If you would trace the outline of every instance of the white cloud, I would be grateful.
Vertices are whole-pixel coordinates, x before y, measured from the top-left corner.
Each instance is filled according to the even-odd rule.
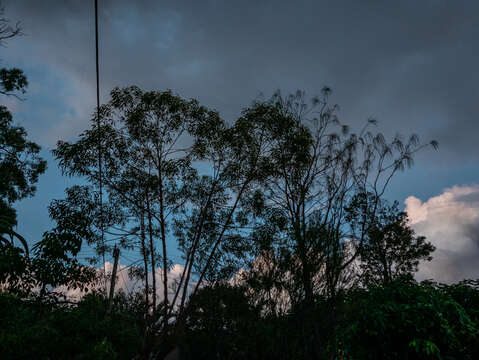
[[[117,277],[115,287],[115,292],[123,291],[128,294],[143,292],[145,287],[145,283],[144,281],[133,276],[129,276],[129,266],[118,264]],[[179,282],[184,268],[184,266],[176,264],[168,271],[168,297],[171,303],[174,296],[176,287],[175,284]],[[75,301],[79,299],[86,294],[78,289],[66,289],[65,287],[61,287],[54,290],[58,292],[64,292],[68,299]],[[161,268],[156,269],[156,291],[158,302],[161,302],[163,298],[163,273]],[[105,265],[107,276],[111,276],[113,265],[111,262],[106,262]],[[103,288],[103,283],[101,282],[91,287],[90,291],[95,288],[99,290]],[[189,288],[190,292],[196,283],[190,281]],[[149,277],[149,285],[151,288],[152,282],[152,275],[150,272]],[[107,292],[109,292],[109,281],[108,279]]]
[[[479,278],[479,185],[455,186],[444,190],[442,194],[431,198],[424,202],[412,195],[405,200],[406,208],[412,226],[417,234],[425,236],[436,248],[431,262],[421,264],[417,277],[419,280],[426,279],[433,279],[437,281],[449,283],[458,281],[468,278]]]

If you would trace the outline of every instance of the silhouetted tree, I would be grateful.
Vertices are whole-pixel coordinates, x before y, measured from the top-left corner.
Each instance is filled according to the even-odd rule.
[[[21,94],[25,93],[25,89],[28,84],[27,79],[22,70],[17,68],[0,68],[0,94],[11,96],[19,98],[19,93]],[[17,36],[22,35],[22,29],[19,22],[12,26],[9,19],[4,16],[4,8],[0,6],[0,46],[4,45],[6,40],[10,39]]]
[[[420,261],[430,261],[435,247],[422,236],[416,236],[414,230],[409,226],[407,213],[398,210],[398,201],[389,206],[386,202],[382,202],[379,206],[374,220],[368,230],[367,236],[366,240],[360,250],[360,259],[361,276],[364,282],[369,283],[386,283],[403,276],[411,276],[417,271]],[[364,199],[364,196],[359,196],[353,206],[359,206],[360,198]]]
[[[28,242],[14,229],[17,223],[16,213],[13,204],[19,200],[35,195],[37,178],[46,171],[46,162],[39,156],[40,146],[28,140],[25,129],[14,124],[12,115],[5,106],[0,106],[0,283],[8,291],[29,297],[39,287],[41,298],[50,290],[61,285],[74,288],[82,288],[95,277],[95,272],[79,263],[76,258],[83,240],[88,240],[88,230],[83,221],[86,217],[81,211],[67,217],[61,202],[54,201],[50,207],[50,216],[58,223],[54,229],[44,234],[42,239],[35,244],[30,255]],[[9,69],[1,68],[0,73],[0,94],[18,97],[18,93],[23,94],[28,83],[21,69]],[[3,9],[0,9],[0,45],[5,40],[21,34],[21,29],[18,23],[13,27],[9,25],[9,20],[3,17]],[[84,199],[76,199],[77,206]],[[19,247],[15,240],[20,241],[21,247]],[[33,242],[39,239],[29,239]]]
[[[331,90],[325,87],[321,98],[315,98],[309,106],[305,101],[303,92],[284,97],[278,93],[268,102],[256,105],[273,110],[284,123],[289,122],[288,130],[274,135],[278,150],[271,154],[271,166],[274,170],[274,176],[267,179],[250,198],[249,208],[254,220],[253,242],[256,246],[255,258],[268,257],[269,261],[276,256],[275,264],[281,264],[282,270],[276,273],[278,286],[283,281],[293,303],[299,301],[309,303],[317,293],[333,298],[341,284],[348,281],[348,268],[354,264],[373,224],[378,204],[394,174],[412,164],[412,156],[423,147],[415,135],[405,142],[398,136],[388,143],[381,133],[374,133],[368,130],[375,122],[371,119],[359,134],[350,134],[347,127],[340,125],[336,115],[337,106],[329,104],[328,100]],[[358,194],[371,193],[362,205],[360,214],[352,221],[345,210]]]
[[[97,119],[93,119],[93,128],[84,132],[76,143],[59,142],[54,152],[66,174],[82,176],[89,180],[93,188],[97,187],[99,171],[97,162],[98,154],[94,145],[101,139],[103,152],[104,185],[108,195],[108,201],[104,204],[121,210],[124,216],[115,223],[106,221],[106,233],[122,237],[124,246],[128,238],[138,238],[141,242],[145,267],[150,265],[152,274],[153,308],[156,308],[156,262],[158,258],[162,264],[163,306],[163,323],[165,327],[177,300],[183,305],[188,292],[192,266],[199,261],[197,249],[200,241],[206,241],[203,229],[204,220],[215,206],[212,201],[220,199],[228,178],[223,170],[219,180],[211,180],[211,176],[199,177],[198,172],[191,164],[196,161],[207,161],[213,157],[222,165],[224,145],[224,124],[217,113],[199,105],[195,100],[185,100],[169,92],[144,92],[136,87],[112,90],[112,100],[100,109],[100,128],[96,127]],[[185,268],[170,305],[168,296],[169,292],[168,270],[173,264],[167,253],[166,242],[171,233],[174,224],[189,217],[196,225],[188,242],[180,239],[180,246],[185,252]],[[206,194],[205,201],[195,201],[195,191]],[[199,189],[198,184],[206,186]],[[146,253],[151,257],[147,260]]]
[[[29,254],[28,241],[14,229],[17,223],[16,211],[13,207],[14,203],[27,197],[33,196],[36,190],[35,184],[38,180],[39,175],[46,171],[46,162],[39,156],[40,146],[28,140],[26,130],[22,127],[14,124],[12,115],[5,106],[0,105],[0,265],[0,282],[12,289],[19,289],[22,277],[27,273]],[[16,68],[10,69],[0,68],[0,94],[17,97],[24,92],[28,82],[22,70]],[[9,20],[3,16],[3,9],[0,9],[0,44],[5,40],[21,34],[21,30],[18,23],[15,27],[9,26]],[[17,241],[21,243],[18,248]]]

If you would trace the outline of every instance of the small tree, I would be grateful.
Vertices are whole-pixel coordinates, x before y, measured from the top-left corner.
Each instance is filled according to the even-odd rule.
[[[360,251],[360,267],[362,271],[361,276],[364,282],[369,283],[388,283],[402,276],[412,276],[417,271],[420,261],[430,261],[432,258],[431,254],[436,248],[422,236],[416,236],[414,231],[410,226],[408,220],[407,213],[399,210],[397,201],[390,205],[383,201],[378,210],[374,221],[368,230],[367,237]]]

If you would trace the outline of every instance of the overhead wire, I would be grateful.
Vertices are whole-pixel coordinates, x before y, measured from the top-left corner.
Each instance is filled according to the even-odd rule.
[[[111,239],[105,240],[104,216],[103,203],[103,154],[101,125],[100,96],[100,77],[99,54],[99,23],[98,4],[98,0],[94,0],[95,14],[95,54],[96,76],[96,106],[97,110],[96,113],[98,140],[98,166],[99,174],[98,178],[99,184],[99,199],[98,199],[100,211],[100,224],[102,253],[103,269],[104,289],[106,292],[107,286],[106,266],[105,255],[105,242],[120,240],[123,237],[115,237]],[[143,259],[133,260],[121,254],[122,258],[127,260],[130,264],[125,267],[129,268],[141,261]],[[82,255],[86,258],[91,254],[89,253]],[[135,236],[134,232],[126,235],[129,236]],[[126,283],[127,290],[130,291]],[[123,273],[121,275],[123,278]],[[123,280],[125,282],[124,277]]]
[[[98,19],[98,0],[95,0],[95,52],[96,74],[96,92],[97,114],[97,121],[98,143],[98,157],[99,179],[99,196],[100,218],[100,228],[101,234],[102,252],[103,268],[104,286],[106,292],[106,278],[105,255],[104,225],[103,222],[103,187],[102,164],[102,145],[100,127],[101,124],[100,119],[100,97],[99,74],[99,42]]]

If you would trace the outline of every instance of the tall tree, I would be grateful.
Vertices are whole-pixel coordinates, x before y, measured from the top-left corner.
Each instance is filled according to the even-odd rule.
[[[156,261],[161,263],[163,298],[161,309],[163,330],[168,329],[168,318],[178,310],[180,320],[189,295],[198,291],[202,284],[229,277],[236,271],[243,257],[245,246],[241,233],[245,224],[240,205],[244,197],[272,174],[272,154],[279,151],[276,137],[289,129],[290,119],[280,116],[268,106],[258,105],[245,110],[240,118],[229,128],[215,112],[201,106],[194,100],[185,100],[169,91],[145,92],[136,87],[112,90],[112,100],[100,109],[100,128],[94,117],[92,128],[84,132],[76,143],[60,142],[54,152],[65,174],[85,177],[94,189],[98,187],[99,170],[97,163],[98,139],[102,142],[103,155],[104,187],[109,197],[104,205],[121,210],[122,215],[114,221],[105,220],[108,243],[113,245],[115,237],[137,239],[145,267],[150,266],[153,308],[156,308]],[[167,274],[173,260],[167,252],[167,243],[175,238],[184,257],[184,266],[176,285]],[[175,285],[170,298],[169,285]]]
[[[358,134],[349,133],[348,127],[340,124],[336,115],[337,106],[329,103],[330,89],[324,87],[321,98],[315,98],[308,104],[302,91],[284,98],[278,93],[261,106],[268,106],[280,116],[293,124],[288,131],[275,136],[278,151],[273,153],[271,160],[275,175],[267,180],[251,199],[251,204],[261,204],[252,212],[254,220],[253,243],[257,244],[253,258],[277,259],[273,262],[281,265],[282,271],[269,271],[279,277],[269,280],[268,284],[282,287],[289,292],[291,302],[311,302],[314,296],[320,294],[333,299],[341,285],[348,281],[349,269],[358,257],[375,217],[377,206],[392,178],[397,172],[411,165],[414,153],[426,146],[419,143],[417,136],[413,135],[406,142],[398,135],[388,142],[381,133],[373,133],[370,129],[376,122],[371,119]],[[371,194],[363,204],[363,212],[352,221],[346,209],[358,194]],[[255,260],[252,268],[262,272],[265,266],[259,266],[267,262]]]
[[[192,161],[201,159],[207,151],[204,147],[208,143],[208,139],[217,136],[223,125],[216,112],[206,109],[193,100],[185,100],[169,92],[144,92],[135,86],[122,89],[113,89],[111,101],[100,109],[100,129],[96,125],[96,118],[92,128],[81,135],[80,140],[75,143],[59,142],[54,154],[60,161],[60,166],[66,174],[86,177],[94,188],[98,186],[99,171],[96,160],[98,138],[102,142],[103,156],[104,185],[108,195],[108,202],[112,207],[123,209],[124,218],[115,224],[111,222],[106,234],[113,234],[112,228],[123,237],[140,237],[145,266],[150,265],[152,277],[152,292],[153,308],[156,309],[156,260],[160,259],[162,277],[164,326],[166,327],[170,309],[168,294],[169,286],[168,271],[172,263],[167,252],[167,241],[170,236],[173,219],[184,214],[184,209],[188,202],[191,184],[197,177],[197,172],[192,165]],[[144,258],[147,252],[151,258]]]

